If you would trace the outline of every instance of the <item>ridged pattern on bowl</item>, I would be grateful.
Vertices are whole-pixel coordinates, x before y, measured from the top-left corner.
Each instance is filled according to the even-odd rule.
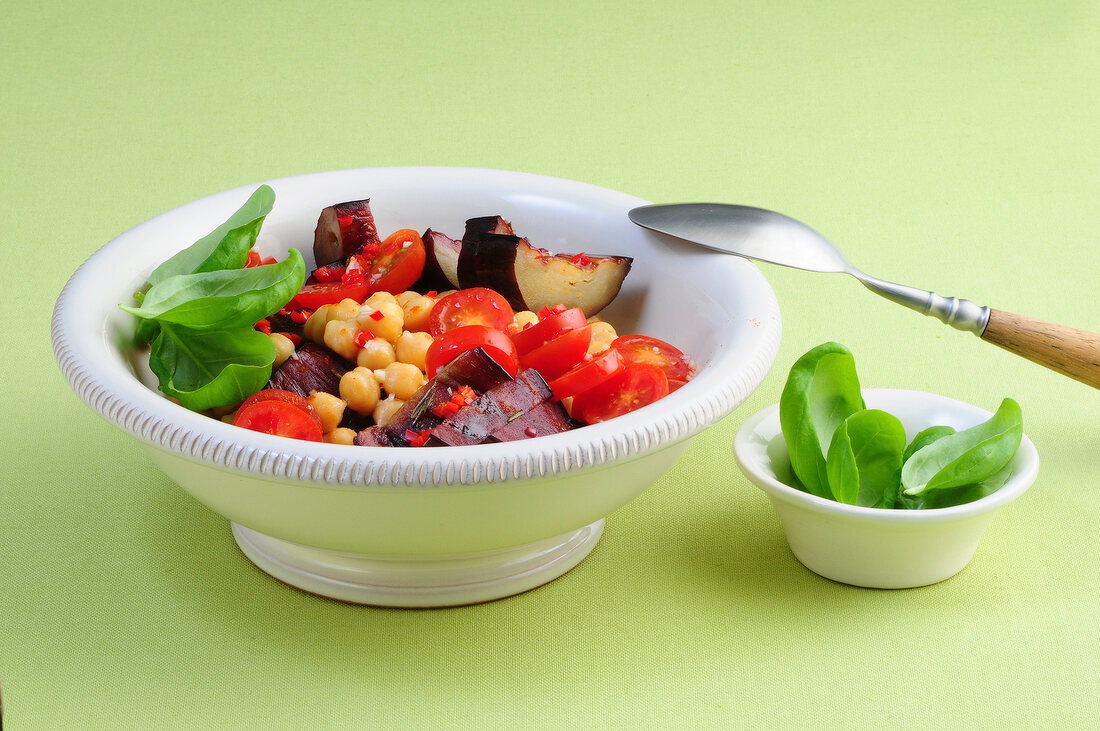
[[[690,437],[730,413],[760,384],[777,355],[781,330],[778,305],[762,274],[747,264],[761,285],[756,315],[764,322],[758,343],[707,392],[696,394],[662,413],[659,404],[641,417],[637,411],[610,422],[559,435],[540,437],[537,450],[531,442],[484,445],[469,448],[423,449],[351,448],[298,443],[299,451],[324,453],[312,455],[285,451],[277,446],[285,440],[256,433],[236,434],[236,428],[201,416],[202,428],[182,425],[176,415],[195,416],[145,388],[128,374],[133,383],[122,383],[118,374],[89,366],[89,355],[78,352],[71,335],[71,309],[82,305],[72,293],[75,283],[90,276],[95,254],[76,271],[59,296],[52,318],[52,344],[61,370],[75,392],[99,414],[122,429],[159,448],[201,462],[254,475],[337,486],[371,485],[388,486],[476,485],[512,480],[550,477],[577,470],[596,468],[662,449]],[[640,205],[646,201],[617,194]],[[271,443],[272,447],[258,446],[249,442]]]

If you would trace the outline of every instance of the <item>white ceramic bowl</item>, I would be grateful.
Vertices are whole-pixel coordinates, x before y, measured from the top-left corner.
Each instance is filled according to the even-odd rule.
[[[921,510],[896,510],[853,506],[822,498],[784,484],[790,473],[789,458],[780,425],[777,403],[750,417],[737,432],[734,445],[737,461],[748,478],[768,495],[781,521],[792,552],[808,569],[837,582],[872,588],[909,588],[935,583],[954,576],[968,564],[995,512],[1028,489],[1038,473],[1039,460],[1034,445],[1025,435],[1014,458],[1011,477],[998,491],[971,503],[944,508]],[[960,401],[932,393],[892,389],[863,389],[866,407],[884,410],[898,417],[905,427],[908,441],[928,426],[945,425],[963,430],[989,419],[992,413]]]
[[[513,594],[549,581],[578,563],[598,541],[605,516],[640,493],[671,466],[693,435],[727,415],[755,389],[773,363],[780,337],[779,311],[772,291],[759,271],[745,260],[718,255],[658,237],[628,222],[626,212],[644,200],[586,184],[516,172],[452,168],[384,168],[321,173],[269,181],[278,198],[257,242],[263,253],[281,256],[295,246],[310,258],[313,228],[323,206],[370,196],[379,231],[432,228],[460,237],[466,218],[500,213],[538,246],[556,251],[619,254],[634,256],[634,265],[617,300],[602,313],[621,333],[638,332],[666,339],[694,357],[701,367],[694,380],[659,403],[605,423],[523,442],[456,448],[388,449],[315,444],[246,431],[186,410],[161,396],[142,356],[123,345],[133,329],[132,317],[119,310],[156,265],[216,227],[247,198],[255,185],[215,194],[160,215],[113,239],[79,268],[61,294],[53,316],[53,343],[60,366],[76,393],[107,420],[139,439],[162,469],[193,496],[232,521],[237,542],[249,558],[276,577],[310,591],[350,601],[395,606],[439,606],[475,602]]]

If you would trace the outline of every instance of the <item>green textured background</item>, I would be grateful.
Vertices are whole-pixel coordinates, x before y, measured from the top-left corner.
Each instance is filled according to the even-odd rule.
[[[222,189],[273,177],[337,168],[422,164],[497,167],[584,180],[659,201],[716,200],[777,208],[823,230],[869,273],[1068,325],[1099,331],[1100,11],[1096,3],[772,2],[452,3],[28,3],[6,3],[0,28],[0,265],[9,338],[2,351],[4,477],[0,489],[0,672],[7,728],[460,727],[1065,727],[1096,724],[1100,646],[1100,393],[875,297],[850,279],[765,267],[784,312],[784,340],[775,368],[746,405],[697,439],[677,468],[611,518],[601,544],[582,565],[556,582],[516,598],[452,611],[399,611],[355,607],[302,594],[261,574],[234,547],[226,522],[173,486],[130,439],[97,417],[72,394],[53,363],[48,334],[52,301],[77,265],[113,236],[166,209]],[[735,468],[729,444],[743,418],[777,399],[786,370],[800,353],[829,338],[855,351],[864,385],[934,390],[993,410],[1004,395],[1018,399],[1043,463],[1034,488],[995,519],[970,567],[946,583],[911,591],[869,591],[833,584],[807,571],[791,556],[769,503]]]

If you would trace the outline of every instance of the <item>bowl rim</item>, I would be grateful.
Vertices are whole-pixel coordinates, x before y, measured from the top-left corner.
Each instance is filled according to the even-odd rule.
[[[163,222],[211,204],[233,200],[237,204],[259,185],[304,184],[354,178],[393,178],[396,183],[430,179],[435,186],[472,176],[484,184],[530,188],[544,194],[579,197],[599,209],[626,210],[649,202],[628,194],[582,182],[524,172],[478,168],[427,166],[403,166],[314,172],[251,183],[198,198],[150,218],[107,242],[82,263],[59,293],[51,321],[51,338],[58,365],[75,392],[102,417],[154,448],[194,461],[255,477],[300,482],[337,489],[480,486],[556,476],[630,461],[685,440],[727,415],[761,383],[778,353],[781,328],[779,307],[770,285],[754,264],[736,257],[720,257],[715,264],[736,270],[759,309],[750,314],[761,320],[749,352],[733,347],[717,353],[699,377],[659,403],[611,421],[560,434],[538,437],[538,450],[528,441],[423,450],[347,446],[295,441],[237,428],[177,406],[130,374],[128,378],[96,362],[96,354],[109,355],[112,347],[102,322],[84,328],[72,326],[82,316],[78,291],[89,286],[107,252],[121,251]]]
[[[771,470],[760,461],[751,447],[754,437],[762,438],[758,431],[764,426],[772,439],[779,434],[779,403],[774,403],[750,416],[739,429],[734,439],[735,460],[751,482],[771,497],[823,514],[860,520],[896,523],[935,523],[973,518],[990,512],[1016,499],[1032,485],[1038,473],[1039,457],[1033,442],[1024,434],[1015,458],[1021,466],[1000,489],[978,500],[954,506],[913,510],[854,506],[813,495],[779,481]],[[969,403],[933,392],[891,388],[862,388],[863,396],[897,396],[935,401],[940,405],[983,419],[989,419],[993,413]]]

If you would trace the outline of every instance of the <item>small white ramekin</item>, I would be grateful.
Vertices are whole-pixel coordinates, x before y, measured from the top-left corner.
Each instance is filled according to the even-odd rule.
[[[1011,477],[998,491],[971,503],[944,508],[921,510],[901,510],[859,507],[821,498],[785,484],[780,478],[790,473],[789,460],[780,425],[777,403],[750,417],[737,432],[734,447],[737,461],[748,479],[768,495],[781,521],[792,553],[809,569],[826,578],[851,585],[875,588],[909,588],[936,583],[959,573],[972,559],[981,537],[997,510],[1023,494],[1031,485],[1038,474],[1039,459],[1034,445],[1025,435],[1015,457]],[[900,418],[906,429],[907,439],[929,426],[945,424],[962,430],[990,418],[990,412],[938,394],[894,389],[864,389],[863,394],[868,408],[882,409]]]

